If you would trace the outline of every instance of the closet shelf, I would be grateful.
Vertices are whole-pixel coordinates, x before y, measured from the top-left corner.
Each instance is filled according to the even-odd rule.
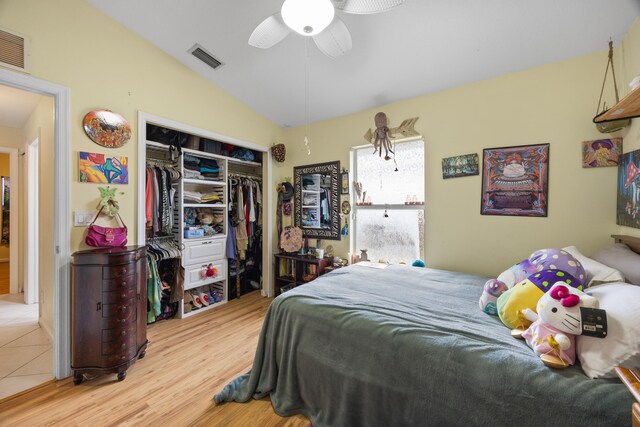
[[[256,167],[261,167],[262,165],[261,163],[250,161],[246,161],[231,157],[222,156],[222,157],[226,157],[228,162],[233,164],[249,166]]]
[[[223,301],[218,302],[189,312],[183,313],[182,318],[186,318],[192,316],[192,315],[196,315],[205,311],[216,308],[226,303],[228,301],[223,300]]]
[[[186,179],[186,178],[182,180],[184,184],[193,184],[209,186],[226,186],[226,182],[224,181],[213,181],[209,180],[193,179]]]
[[[226,239],[227,235],[225,234],[215,234],[217,235],[210,236],[184,239],[185,243],[190,242],[195,242],[208,240],[217,239]]]
[[[184,202],[183,207],[192,207],[196,208],[201,207],[207,207],[225,209],[228,207],[224,204],[219,204],[199,203],[185,203]]]

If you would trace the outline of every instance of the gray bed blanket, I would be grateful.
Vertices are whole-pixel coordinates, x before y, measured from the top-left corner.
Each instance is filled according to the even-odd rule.
[[[564,370],[554,370],[543,365],[524,341],[514,339],[497,317],[484,314],[478,307],[478,299],[486,278],[459,273],[403,266],[390,266],[383,270],[356,266],[337,270],[277,297],[269,308],[259,340],[252,371],[235,379],[213,398],[217,404],[227,401],[244,402],[269,395],[276,412],[283,416],[301,413],[309,417],[314,426],[475,426],[607,426],[630,425],[632,396],[618,380],[590,380],[577,365]]]

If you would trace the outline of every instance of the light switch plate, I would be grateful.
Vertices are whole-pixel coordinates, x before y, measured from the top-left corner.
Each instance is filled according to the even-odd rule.
[[[74,211],[74,226],[78,227],[87,226],[91,223],[95,215],[95,212],[91,211]]]

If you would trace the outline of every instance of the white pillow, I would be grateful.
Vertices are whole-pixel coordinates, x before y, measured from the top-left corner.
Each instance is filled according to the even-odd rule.
[[[619,243],[601,250],[593,255],[593,259],[618,270],[625,276],[625,281],[632,284],[640,285],[640,254],[634,252],[625,244]]]
[[[640,287],[625,283],[610,283],[585,290],[587,294],[591,295],[598,300],[598,307],[605,310],[607,315],[607,338],[601,338],[582,336],[576,336],[576,350],[583,370],[589,378],[615,377],[614,367],[621,366],[632,369],[640,369]]]
[[[580,262],[585,270],[587,277],[587,282],[584,287],[594,286],[599,284],[613,282],[624,282],[625,280],[624,276],[617,270],[585,256],[574,246],[569,246],[562,249],[570,254]]]

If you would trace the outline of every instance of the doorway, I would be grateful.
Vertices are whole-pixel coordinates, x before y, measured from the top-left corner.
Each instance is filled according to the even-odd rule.
[[[6,86],[53,98],[54,119],[51,156],[53,169],[53,205],[50,214],[51,226],[46,229],[52,232],[51,256],[47,261],[50,265],[50,293],[44,306],[50,308],[51,330],[47,331],[53,338],[52,346],[53,374],[55,378],[60,379],[70,376],[70,309],[69,305],[70,293],[70,244],[71,224],[69,219],[71,215],[70,206],[71,161],[70,144],[70,92],[67,87],[8,70],[0,69],[0,85]],[[43,302],[41,297],[42,285],[37,297],[42,308]],[[39,268],[41,276],[43,267],[40,263]],[[42,138],[38,145],[42,149]]]

